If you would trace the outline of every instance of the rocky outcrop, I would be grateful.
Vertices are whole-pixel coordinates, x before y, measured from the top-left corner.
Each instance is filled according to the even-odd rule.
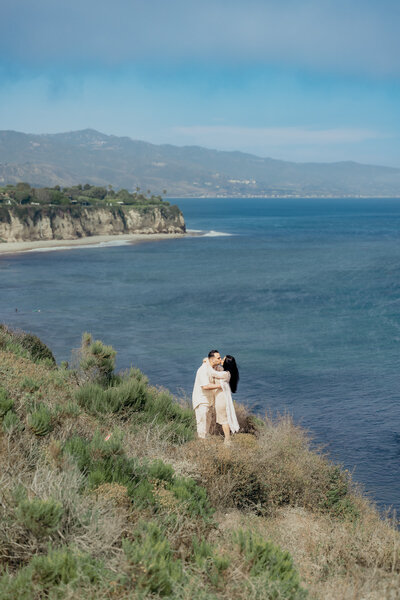
[[[38,207],[30,205],[14,207],[4,206],[0,208],[0,242],[36,241],[45,240],[71,240],[89,236],[126,234],[133,233],[151,234],[164,233],[185,233],[184,217],[178,207],[165,205],[156,206],[134,207],[125,206],[117,207],[88,207],[74,206],[64,207],[50,206]]]

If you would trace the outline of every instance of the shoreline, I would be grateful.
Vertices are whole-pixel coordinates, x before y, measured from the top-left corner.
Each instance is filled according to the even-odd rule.
[[[131,245],[147,241],[159,241],[186,237],[189,234],[183,233],[168,233],[142,234],[137,233],[133,234],[90,236],[68,240],[43,240],[29,241],[7,242],[0,243],[0,255],[40,251],[64,250],[76,248],[96,246],[95,247],[119,245],[127,244]]]

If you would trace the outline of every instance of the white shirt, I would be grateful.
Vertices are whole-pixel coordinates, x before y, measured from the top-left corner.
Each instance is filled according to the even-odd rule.
[[[210,384],[209,371],[209,366],[205,361],[197,371],[193,389],[192,398],[193,408],[196,409],[199,405],[204,404],[209,405],[209,394],[210,390],[203,390],[202,386],[206,386]]]

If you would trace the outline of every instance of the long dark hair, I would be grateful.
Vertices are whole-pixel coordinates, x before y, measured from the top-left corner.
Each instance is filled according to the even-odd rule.
[[[229,383],[232,393],[236,392],[239,379],[239,373],[237,365],[234,357],[230,355],[226,355],[223,365],[224,371],[228,371],[231,375]]]

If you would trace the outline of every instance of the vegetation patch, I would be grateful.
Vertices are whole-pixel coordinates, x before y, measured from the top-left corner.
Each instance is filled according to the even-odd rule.
[[[35,598],[56,598],[71,597],[71,594],[80,589],[87,589],[105,578],[111,579],[112,574],[107,572],[99,561],[94,560],[89,554],[77,552],[70,548],[58,548],[50,551],[45,555],[34,556],[28,565],[22,569],[14,576],[6,572],[0,579],[0,600],[31,600]]]
[[[14,402],[8,395],[7,391],[3,388],[0,387],[0,419],[3,419],[8,412],[12,409]]]
[[[19,356],[31,359],[34,362],[43,362],[50,366],[55,366],[56,362],[51,350],[36,336],[32,334],[14,330],[1,323],[0,326],[0,349],[8,350]]]
[[[125,487],[135,506],[140,508],[151,507],[155,509],[162,507],[159,492],[160,483],[179,503],[180,511],[186,513],[195,518],[200,517],[207,520],[211,518],[213,513],[205,490],[192,479],[175,476],[172,467],[159,460],[151,462],[141,461],[134,458],[128,458],[123,451],[123,441],[121,436],[117,431],[106,441],[98,430],[91,441],[77,436],[72,437],[65,443],[64,452],[74,458],[79,468],[86,477],[86,483],[90,490],[97,489],[105,484],[118,484]]]
[[[400,539],[395,522],[383,520],[369,502],[355,490],[349,474],[312,446],[308,435],[287,417],[272,420],[255,418],[244,406],[236,405],[242,431],[233,437],[231,447],[225,447],[218,432],[208,440],[195,440],[195,425],[192,410],[180,404],[168,391],[154,388],[137,368],[118,375],[114,370],[115,350],[86,335],[73,367],[57,367],[47,358],[35,358],[17,335],[2,327],[0,331],[0,548],[0,600],[81,598],[138,599],[170,597],[176,600],[262,600],[303,600],[307,595],[302,582],[306,581],[312,598],[354,599],[396,597],[400,583]]]
[[[264,587],[265,598],[284,598],[288,600],[300,600],[307,597],[307,592],[301,587],[298,573],[294,566],[292,558],[288,552],[283,551],[271,542],[263,539],[252,532],[239,530],[235,536],[240,551],[249,570],[250,579],[249,584],[254,584],[258,587]]]
[[[37,436],[40,437],[47,435],[53,428],[53,416],[51,411],[44,403],[40,403],[34,411],[28,415],[28,424],[33,433]]]

